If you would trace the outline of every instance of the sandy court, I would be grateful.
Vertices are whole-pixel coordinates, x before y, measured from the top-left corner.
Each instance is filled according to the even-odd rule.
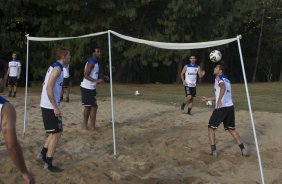
[[[212,112],[212,108],[193,108],[193,116],[188,116],[180,111],[180,107],[160,104],[147,101],[115,99],[115,114],[117,150],[118,156],[116,160],[113,159],[113,153],[111,119],[110,98],[98,98],[97,132],[81,132],[80,125],[82,118],[82,108],[79,95],[70,95],[70,103],[62,103],[64,131],[61,141],[54,158],[54,164],[64,168],[65,172],[58,174],[51,174],[43,170],[43,163],[35,159],[44,141],[44,135],[40,106],[39,108],[40,93],[29,93],[28,116],[28,121],[26,137],[22,140],[23,114],[23,94],[18,94],[18,98],[9,100],[17,109],[17,130],[27,164],[35,176],[37,183],[67,183],[88,184],[92,183],[105,184],[117,183],[134,184],[144,183],[149,184],[208,183],[249,183],[261,183],[259,169],[249,114],[247,111],[236,111],[237,129],[248,146],[250,157],[245,158],[241,156],[239,148],[235,143],[232,137],[220,126],[216,133],[219,156],[213,160],[209,154],[210,148],[208,144],[207,123]],[[265,174],[265,183],[282,183],[282,143],[280,133],[282,126],[282,114],[263,112],[255,112],[254,116]],[[0,183],[22,183],[23,181],[13,165],[9,160],[1,137],[0,152]]]

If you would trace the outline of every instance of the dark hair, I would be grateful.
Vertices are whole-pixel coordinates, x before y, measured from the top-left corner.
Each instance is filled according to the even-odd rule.
[[[4,78],[4,76],[5,76],[8,69],[8,65],[7,64],[5,61],[0,59],[0,78]]]
[[[91,47],[91,54],[94,52],[96,52],[96,49],[100,49],[100,47],[96,45],[95,45]]]
[[[70,51],[67,49],[62,47],[58,49],[57,48],[56,55],[56,59],[59,60],[64,56],[66,56]]]
[[[195,57],[196,60],[197,58],[195,54],[191,54],[189,57],[190,60],[191,57]]]
[[[220,62],[215,65],[219,66],[219,69],[222,70],[223,74],[224,73],[226,68],[224,64],[221,62]]]
[[[17,55],[16,51],[14,51],[11,53],[11,57],[14,53],[15,54]]]

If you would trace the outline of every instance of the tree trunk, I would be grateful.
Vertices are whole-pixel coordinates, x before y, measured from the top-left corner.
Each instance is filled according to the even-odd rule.
[[[203,50],[201,51],[201,55],[200,66],[201,70],[204,70],[204,66],[205,56],[205,51]],[[202,78],[199,78],[198,82],[199,81],[200,84],[202,82]]]
[[[122,78],[128,62],[125,60],[124,59],[119,67],[117,72],[115,76],[114,77],[114,81],[117,82],[122,82]]]
[[[180,56],[179,59],[177,72],[176,83],[181,83],[181,74],[182,70],[183,60],[182,56]]]
[[[257,69],[258,65],[260,52],[261,46],[262,34],[264,22],[265,9],[264,8],[262,17],[261,22],[261,26],[259,39],[258,44],[256,59],[255,68],[254,66],[254,71],[252,79],[252,82],[255,82],[256,78]]]

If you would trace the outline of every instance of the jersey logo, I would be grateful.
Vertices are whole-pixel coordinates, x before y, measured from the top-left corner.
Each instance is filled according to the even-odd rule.
[[[188,75],[197,75],[197,73],[188,73]]]

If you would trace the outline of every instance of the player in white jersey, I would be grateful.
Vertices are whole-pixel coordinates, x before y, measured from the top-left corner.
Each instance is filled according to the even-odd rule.
[[[21,70],[21,64],[19,60],[17,60],[17,56],[15,52],[13,52],[12,55],[12,59],[9,63],[9,67],[8,72],[9,76],[8,80],[9,92],[9,97],[11,97],[13,92],[13,97],[16,97],[17,83],[20,78]]]
[[[190,63],[184,66],[182,71],[181,73],[181,77],[185,92],[185,99],[181,106],[181,110],[184,110],[185,107],[188,103],[188,110],[187,114],[191,115],[191,113],[193,102],[193,98],[196,97],[196,89],[197,75],[198,77],[198,74],[201,79],[205,74],[205,72],[201,70],[201,68],[200,66],[196,64],[196,57],[193,55],[191,55],[189,59],[190,59]],[[185,79],[184,77],[185,74]]]
[[[228,131],[233,137],[239,146],[241,150],[242,155],[244,156],[248,156],[248,153],[242,141],[238,132],[236,131],[235,126],[235,112],[233,103],[232,99],[231,88],[231,84],[227,77],[223,74],[224,68],[223,64],[217,64],[215,68],[214,69],[215,80],[214,89],[215,93],[215,97],[210,97],[210,98],[203,96],[201,98],[202,101],[212,100],[216,100],[216,105],[214,110],[210,118],[208,126],[208,130],[209,138],[211,149],[211,155],[216,158],[217,154],[217,153],[215,141],[215,131],[221,123],[222,121],[224,125],[224,129]]]
[[[96,117],[98,107],[96,99],[96,85],[104,81],[102,80],[104,79],[99,79],[99,66],[98,61],[101,57],[101,53],[100,48],[96,47],[93,50],[91,59],[89,58],[85,66],[83,82],[82,80],[81,84],[81,88],[82,104],[84,107],[83,117],[82,128],[85,130],[91,130],[95,131],[95,127]],[[108,78],[107,76],[103,76],[103,77],[106,81]],[[90,122],[88,125],[89,116],[90,118]]]
[[[60,97],[62,89],[63,79],[63,67],[69,64],[70,58],[70,51],[64,48],[57,49],[56,55],[57,61],[55,62],[48,68],[43,85],[40,105],[42,112],[43,121],[45,130],[45,132],[49,134],[41,151],[39,156],[44,162],[44,169],[51,172],[60,172],[64,169],[58,168],[60,167],[53,166],[52,162],[56,147],[59,140],[61,136],[63,130],[62,125],[62,117],[60,107]]]
[[[16,167],[20,172],[26,184],[32,184],[36,183],[32,175],[28,170],[25,163],[22,150],[20,145],[17,139],[16,130],[16,112],[13,106],[5,99],[0,96],[0,132],[2,131],[6,146],[8,153],[8,154]],[[0,60],[0,92],[2,93],[4,90],[6,85],[7,73],[8,68],[6,62],[2,60]]]
[[[69,102],[69,84],[70,78],[69,65],[68,65],[64,67],[63,68],[64,77],[63,82],[63,87],[61,95],[61,97],[60,101],[63,101],[64,96],[63,98],[64,93],[66,96],[66,102]]]

